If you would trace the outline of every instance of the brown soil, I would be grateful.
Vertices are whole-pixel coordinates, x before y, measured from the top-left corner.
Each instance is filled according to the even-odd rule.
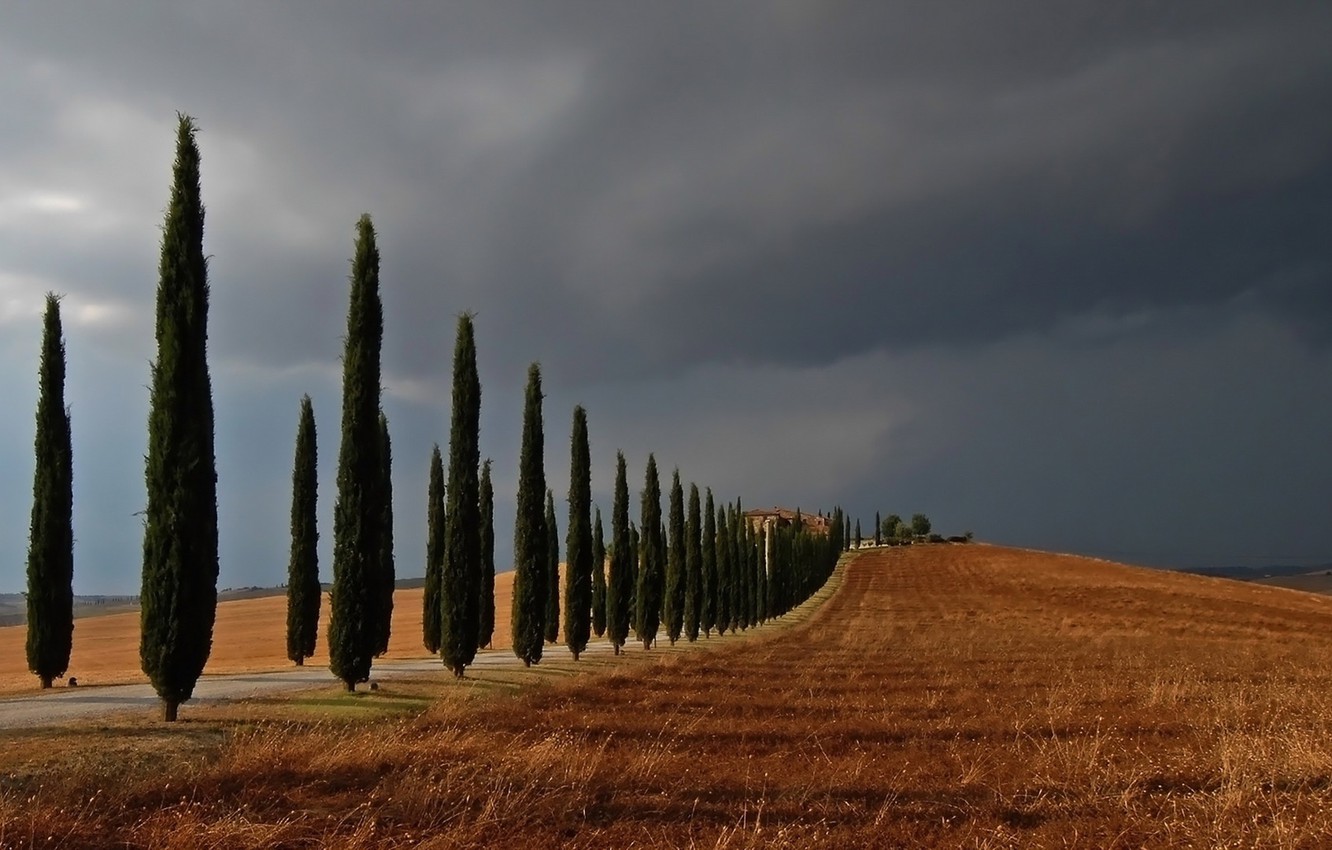
[[[1124,567],[1086,559],[976,545],[915,547],[869,552],[850,562],[832,599],[794,629],[759,630],[757,639],[707,641],[711,652],[658,652],[657,660],[505,695],[443,700],[416,718],[313,728],[268,725],[234,739],[201,764],[184,758],[108,790],[93,774],[71,771],[24,795],[0,796],[0,840],[23,846],[292,847],[575,847],[1321,848],[1332,844],[1332,600],[1278,589]]]

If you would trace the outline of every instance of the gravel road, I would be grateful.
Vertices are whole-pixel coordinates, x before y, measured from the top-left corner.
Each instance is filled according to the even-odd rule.
[[[128,713],[156,712],[160,703],[150,684],[131,684],[123,685],[64,687],[25,696],[0,698],[0,729],[9,729],[45,726]],[[182,707],[182,717],[190,705],[217,703],[274,693],[328,687],[336,682],[326,666],[294,667],[283,671],[204,675],[197,682],[192,699]],[[438,658],[376,661],[372,669],[371,681],[386,681],[400,676],[432,672],[449,675]],[[520,665],[520,661],[507,649],[481,651],[469,669]],[[595,640],[583,654],[598,654],[609,651],[609,644]],[[548,646],[545,652],[551,657],[568,658],[567,648],[561,646]]]

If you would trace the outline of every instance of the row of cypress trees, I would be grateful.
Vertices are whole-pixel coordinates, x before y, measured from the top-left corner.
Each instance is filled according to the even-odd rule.
[[[515,534],[515,586],[511,619],[514,653],[528,665],[540,660],[544,643],[558,639],[561,610],[566,643],[577,660],[592,635],[607,635],[618,654],[630,631],[649,648],[664,622],[668,640],[745,628],[780,614],[823,582],[834,561],[831,534],[824,545],[798,527],[776,536],[760,534],[745,521],[738,501],[715,512],[711,490],[703,507],[693,484],[686,511],[678,470],[672,476],[667,521],[663,522],[656,457],[649,455],[637,529],[629,522],[625,459],[618,453],[610,546],[606,546],[599,508],[592,519],[587,411],[574,408],[564,590],[558,572],[560,548],[554,497],[545,484],[540,366],[531,365],[526,391]],[[216,611],[218,564],[214,418],[206,353],[208,293],[196,124],[179,114],[176,157],[161,246],[148,438],[140,651],[142,666],[162,700],[164,720],[176,720],[178,705],[189,699],[209,654]],[[331,671],[351,690],[368,678],[373,658],[387,651],[395,582],[390,435],[380,398],[383,319],[375,228],[368,214],[357,222],[346,339],[328,640]],[[480,391],[472,316],[458,318],[447,484],[438,445],[430,463],[424,643],[458,677],[494,631],[494,497],[489,462],[479,458]],[[72,474],[69,413],[63,401],[64,347],[57,296],[48,294],[44,324],[28,573],[28,662],[45,688],[66,671],[72,643]],[[299,665],[314,652],[322,593],[317,562],[317,434],[309,395],[302,397],[293,468],[287,626],[287,656]]]

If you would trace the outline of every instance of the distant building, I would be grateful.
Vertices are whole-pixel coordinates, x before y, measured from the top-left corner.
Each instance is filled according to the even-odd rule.
[[[831,520],[820,512],[812,515],[781,507],[759,508],[745,511],[745,517],[752,529],[768,531],[775,528],[783,528],[794,524],[798,515],[803,528],[827,535],[830,531]]]

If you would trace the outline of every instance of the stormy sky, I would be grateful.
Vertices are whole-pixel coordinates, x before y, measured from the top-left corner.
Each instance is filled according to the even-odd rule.
[[[1332,562],[1332,6],[1325,3],[1011,2],[1007,3],[697,2],[223,3],[173,2],[9,4],[0,41],[0,591],[24,586],[42,294],[63,293],[75,462],[75,589],[82,594],[138,590],[152,308],[177,109],[198,119],[212,296],[210,352],[217,420],[222,586],[273,585],[285,579],[292,452],[301,393],[312,395],[320,434],[322,572],[329,578],[341,367],[354,222],[368,211],[379,229],[385,314],[384,403],[394,437],[397,574],[424,573],[425,481],[431,443],[446,443],[455,316],[475,312],[483,395],[482,454],[494,459],[500,568],[510,556],[523,380],[530,361],[544,366],[548,482],[564,495],[572,406],[589,409],[595,499],[608,516],[616,449],[625,451],[635,492],[648,455],[728,500],[826,510],[839,503],[869,531],[875,512],[928,513],[942,532],[1162,566]]]

